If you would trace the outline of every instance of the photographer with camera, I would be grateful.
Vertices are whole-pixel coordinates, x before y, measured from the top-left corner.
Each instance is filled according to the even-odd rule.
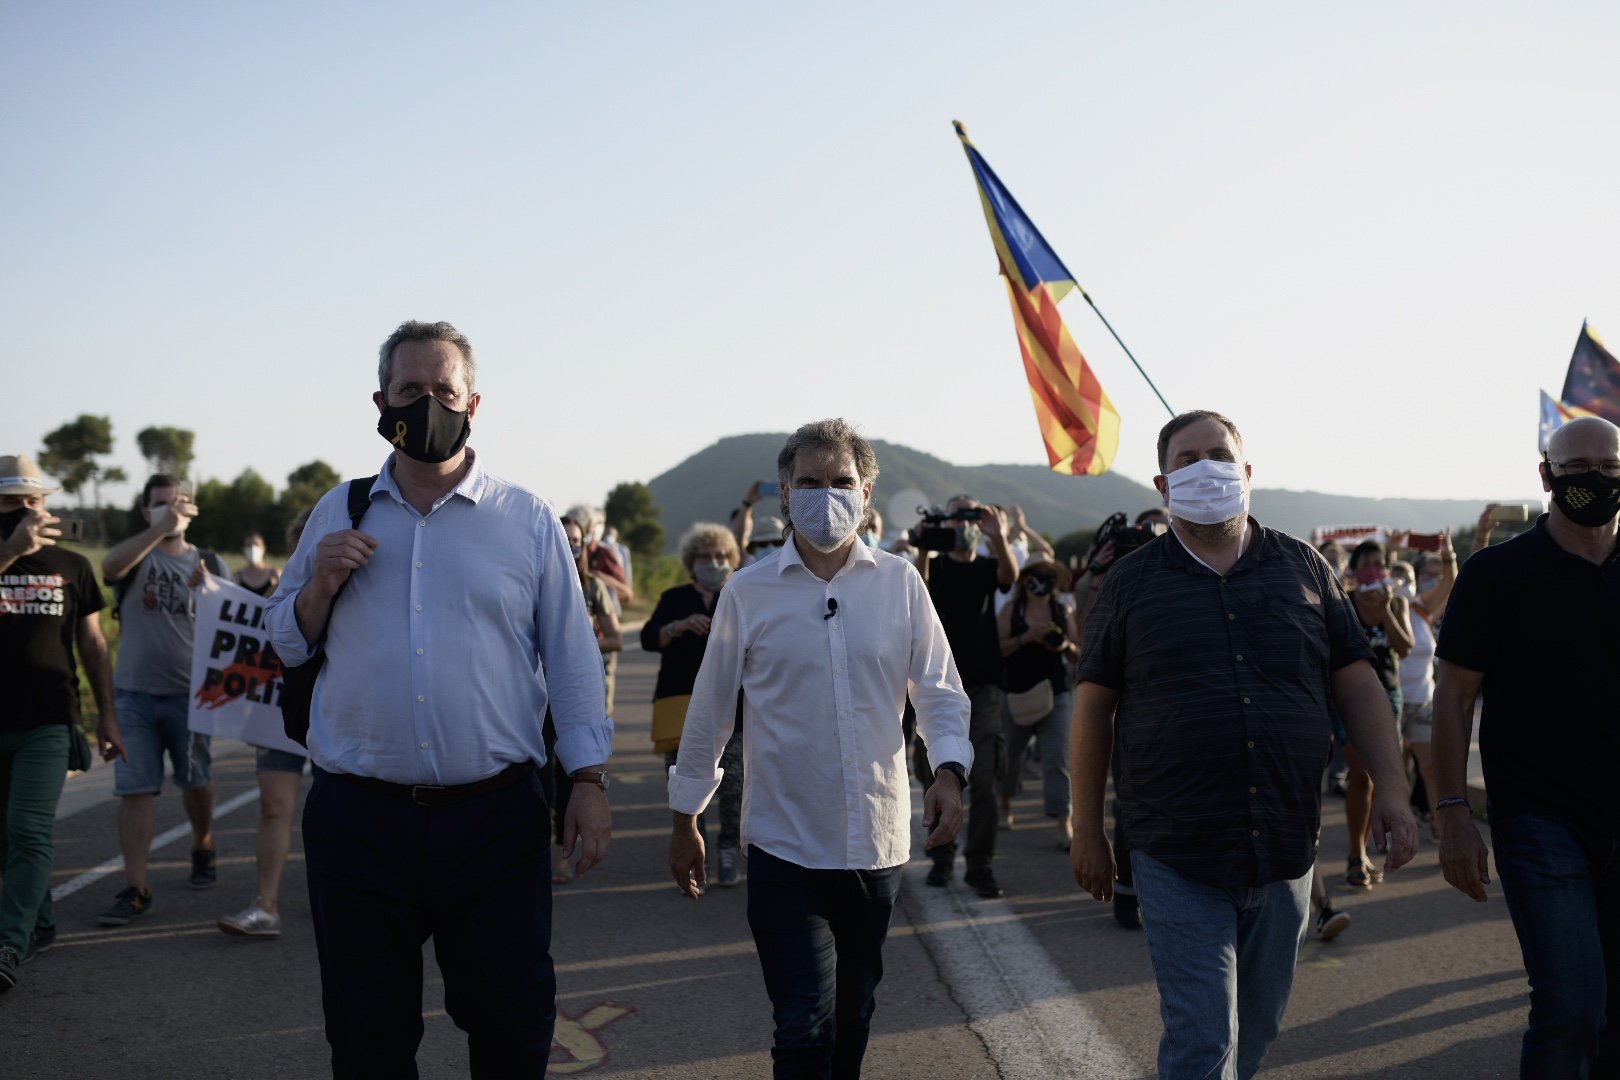
[[[1098,529],[1084,559],[1082,573],[1089,579],[1084,600],[1076,599],[1080,604],[1079,619],[1082,626],[1096,600],[1096,596],[1102,585],[1102,577],[1115,562],[1168,530],[1169,514],[1163,507],[1153,507],[1138,513],[1132,524],[1127,525],[1124,511],[1111,514]]]
[[[1009,591],[1016,579],[1017,564],[1007,539],[1007,517],[999,507],[981,504],[966,494],[953,497],[942,511],[927,512],[912,536],[914,544],[922,550],[918,568],[928,588],[971,704],[970,739],[975,754],[968,784],[970,803],[964,853],[966,864],[964,882],[985,899],[1003,895],[992,869],[998,817],[997,782],[1007,767],[1003,723],[1006,672],[995,622],[994,598]],[[951,881],[957,844],[953,841],[933,849],[934,864],[925,881],[940,888]],[[934,773],[924,754],[917,771],[926,785]],[[980,556],[977,551],[981,538],[988,542],[990,557]]]
[[[1100,525],[1084,560],[1085,574],[1090,579],[1083,598],[1075,596],[1080,607],[1079,622],[1082,628],[1095,603],[1108,569],[1119,559],[1168,531],[1170,515],[1164,506],[1149,508],[1138,513],[1132,524],[1127,525],[1124,511],[1114,513]],[[1129,860],[1130,847],[1116,795],[1113,808],[1114,823],[1113,840],[1118,870],[1112,901],[1116,922],[1126,930],[1141,930],[1142,921]],[[1117,746],[1109,767],[1117,790],[1120,767]]]
[[[1079,634],[1073,607],[1061,598],[1070,583],[1070,572],[1052,559],[1039,558],[1022,567],[1010,602],[1002,607],[997,619],[1000,649],[1006,665],[1008,707],[1003,725],[1009,763],[1000,784],[1001,812],[1010,820],[1010,800],[1017,791],[1023,758],[1031,737],[1039,739],[1042,766],[1044,814],[1058,823],[1058,848],[1068,851],[1072,837],[1067,759],[1068,732],[1073,702],[1073,686],[1066,661],[1077,661]]]

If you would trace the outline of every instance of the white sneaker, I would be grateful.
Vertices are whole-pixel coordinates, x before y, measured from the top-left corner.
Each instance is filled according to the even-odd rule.
[[[225,933],[238,936],[257,937],[278,937],[281,931],[281,921],[279,915],[267,912],[255,904],[237,914],[223,917],[218,920],[218,927]]]

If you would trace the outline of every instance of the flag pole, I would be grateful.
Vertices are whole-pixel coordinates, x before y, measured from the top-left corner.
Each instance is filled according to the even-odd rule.
[[[1049,252],[1067,276],[1067,283],[1073,285],[1110,333],[1152,390],[1157,398],[1173,418],[1177,415],[1136,358],[1075,276],[1062,261],[1055,251]],[[958,120],[952,120],[952,126],[969,157],[970,162],[974,161],[977,153],[968,136],[964,124]],[[987,202],[986,213],[991,213]],[[983,199],[983,189],[981,183],[980,192]],[[987,169],[989,163],[983,163]]]
[[[1106,318],[1097,307],[1087,291],[1076,280],[1075,287],[1088,305],[1102,322],[1155,394],[1158,399],[1173,418],[1177,415],[1132,353]]]

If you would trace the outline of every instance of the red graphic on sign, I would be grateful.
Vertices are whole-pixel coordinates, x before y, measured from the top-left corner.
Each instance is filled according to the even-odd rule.
[[[270,667],[244,663],[233,663],[222,669],[210,668],[195,696],[199,704],[210,710],[217,709],[238,699],[242,699],[273,705],[278,703],[282,673],[280,661],[270,652]]]

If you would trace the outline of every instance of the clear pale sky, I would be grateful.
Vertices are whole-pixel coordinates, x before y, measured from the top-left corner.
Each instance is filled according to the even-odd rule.
[[[1620,345],[1620,213],[1616,4],[1019,4],[9,4],[0,10],[0,127],[5,163],[0,215],[0,355],[11,415],[0,452],[38,453],[41,435],[82,412],[112,415],[121,465],[142,473],[133,434],[150,423],[195,429],[200,474],[229,479],[250,464],[273,482],[317,456],[349,476],[373,471],[388,449],[374,431],[375,347],[402,318],[451,319],[479,351],[483,403],[472,440],[488,466],[565,505],[659,473],[724,434],[783,429],[829,414],[957,463],[1044,463],[1005,295],[968,167],[949,125],[957,118],[1177,408],[1223,409],[1243,428],[1258,485],[1370,495],[1494,498],[1535,492],[1537,388],[1557,393],[1583,318]],[[1164,410],[1077,295],[1065,317],[1123,417],[1117,471],[1146,482]]]

